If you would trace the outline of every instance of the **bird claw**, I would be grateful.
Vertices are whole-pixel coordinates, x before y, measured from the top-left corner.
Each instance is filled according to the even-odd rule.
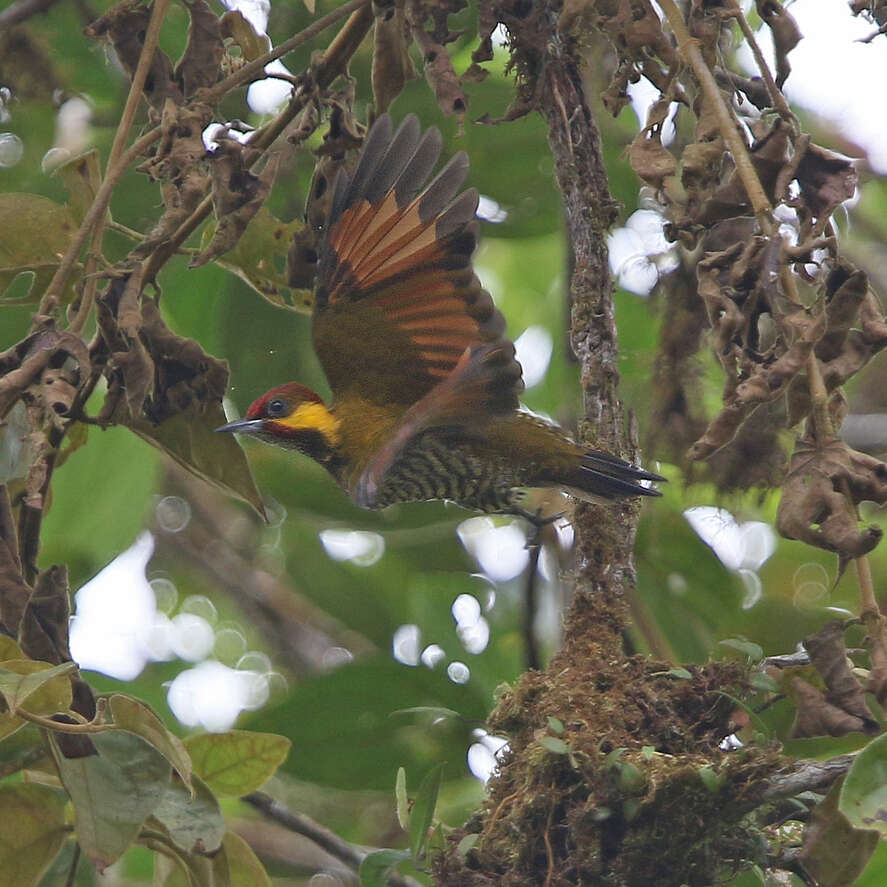
[[[566,515],[563,511],[543,517],[541,507],[534,512],[531,512],[516,505],[507,512],[522,518],[530,524],[531,530],[527,539],[526,548],[531,549],[539,545],[541,533],[545,527],[554,523]]]

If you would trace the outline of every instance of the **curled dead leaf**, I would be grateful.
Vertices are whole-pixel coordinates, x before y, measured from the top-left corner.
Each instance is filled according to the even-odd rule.
[[[74,380],[75,386],[89,372],[91,361],[84,342],[79,337],[65,331],[47,330],[33,334],[0,354],[0,419],[2,419],[13,405],[29,387],[41,381],[47,369],[57,370],[66,367],[64,378]]]
[[[217,222],[216,228],[209,243],[188,265],[192,268],[200,267],[233,248],[265,201],[270,191],[277,169],[277,157],[270,158],[261,174],[257,176],[251,172],[245,155],[247,147],[232,139],[223,139],[211,157],[212,202]]]
[[[109,41],[122,65],[131,79],[134,74],[143,48],[145,35],[153,7],[143,5],[141,0],[122,0],[84,30],[88,37],[104,37]],[[160,108],[168,97],[181,103],[183,96],[173,74],[173,67],[168,57],[160,49],[156,49],[148,72],[144,92],[147,101],[153,108]]]
[[[863,688],[852,672],[844,640],[844,626],[839,620],[832,620],[817,633],[804,639],[803,645],[808,653],[811,662],[821,677],[826,688],[826,701],[862,721],[865,733],[879,733],[879,726],[866,705]]]
[[[6,484],[0,484],[0,624],[5,634],[15,637],[20,623],[32,589],[25,581],[18,552],[18,535]]]
[[[174,75],[185,97],[190,97],[199,89],[211,87],[222,77],[221,62],[224,55],[224,48],[219,18],[213,12],[205,0],[186,0],[185,4],[188,9],[190,18],[187,45],[181,58],[176,65]]]
[[[391,103],[401,92],[406,82],[417,76],[408,48],[410,31],[404,12],[403,1],[387,0],[383,3],[378,0],[373,5],[375,16],[373,59],[371,77],[376,114],[381,114],[388,110]]]
[[[867,732],[865,721],[828,702],[822,693],[802,678],[794,677],[791,682],[796,709],[795,718],[790,731],[790,736],[796,738],[813,737],[826,735],[835,736],[843,736],[853,732]]]
[[[787,55],[798,44],[802,35],[793,17],[778,0],[756,0],[756,8],[763,21],[767,24],[772,33],[776,60],[776,84],[781,89],[791,70]]]
[[[857,558],[871,551],[881,539],[882,531],[876,525],[860,529],[844,494],[846,488],[853,505],[868,499],[883,505],[887,500],[887,465],[871,456],[853,450],[836,437],[826,438],[818,444],[806,437],[798,441],[790,462],[777,515],[777,528],[782,535],[837,553],[843,558]]]

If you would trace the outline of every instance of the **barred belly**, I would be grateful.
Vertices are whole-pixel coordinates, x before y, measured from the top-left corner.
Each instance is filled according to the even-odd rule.
[[[377,507],[381,508],[391,504],[438,499],[451,500],[467,508],[485,511],[506,511],[513,507],[521,496],[518,488],[522,482],[503,458],[479,453],[470,442],[443,440],[429,431],[411,444],[399,457],[388,473],[378,493]]]

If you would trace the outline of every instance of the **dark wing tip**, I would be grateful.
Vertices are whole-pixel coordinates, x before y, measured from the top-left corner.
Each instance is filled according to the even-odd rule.
[[[640,496],[658,497],[663,494],[654,487],[646,485],[645,481],[663,482],[667,480],[657,474],[645,470],[610,454],[595,450],[587,450],[582,458],[579,473],[581,480],[575,485],[585,491],[608,498],[630,496]]]

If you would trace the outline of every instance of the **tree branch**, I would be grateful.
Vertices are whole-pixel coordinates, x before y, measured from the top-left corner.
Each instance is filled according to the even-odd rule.
[[[824,761],[808,760],[801,761],[791,767],[777,772],[771,777],[770,784],[764,793],[764,801],[770,801],[792,797],[807,791],[824,793],[836,779],[847,773],[855,758],[855,754],[845,754]]]
[[[0,13],[0,31],[10,28],[22,22],[35,15],[41,14],[49,10],[59,0],[20,0],[14,3]]]
[[[570,283],[572,346],[580,362],[584,409],[582,439],[627,458],[635,458],[637,450],[626,431],[622,405],[618,397],[618,341],[614,315],[613,288],[604,234],[616,218],[617,208],[610,192],[602,157],[600,132],[586,98],[577,47],[558,28],[553,12],[548,12],[551,32],[546,37],[538,93],[538,108],[546,120],[557,180],[563,196],[568,243],[572,253],[572,278]],[[627,502],[605,506],[579,502],[576,509],[577,590],[566,625],[564,649],[591,636],[617,656],[621,653],[621,634],[629,619],[625,590],[635,584],[633,550],[639,510],[637,505]]]
[[[273,821],[309,839],[356,872],[364,858],[369,854],[362,849],[346,841],[330,830],[303,814],[293,811],[263,792],[254,792],[241,799]],[[389,875],[388,882],[395,887],[422,887],[415,879],[394,872]]]

